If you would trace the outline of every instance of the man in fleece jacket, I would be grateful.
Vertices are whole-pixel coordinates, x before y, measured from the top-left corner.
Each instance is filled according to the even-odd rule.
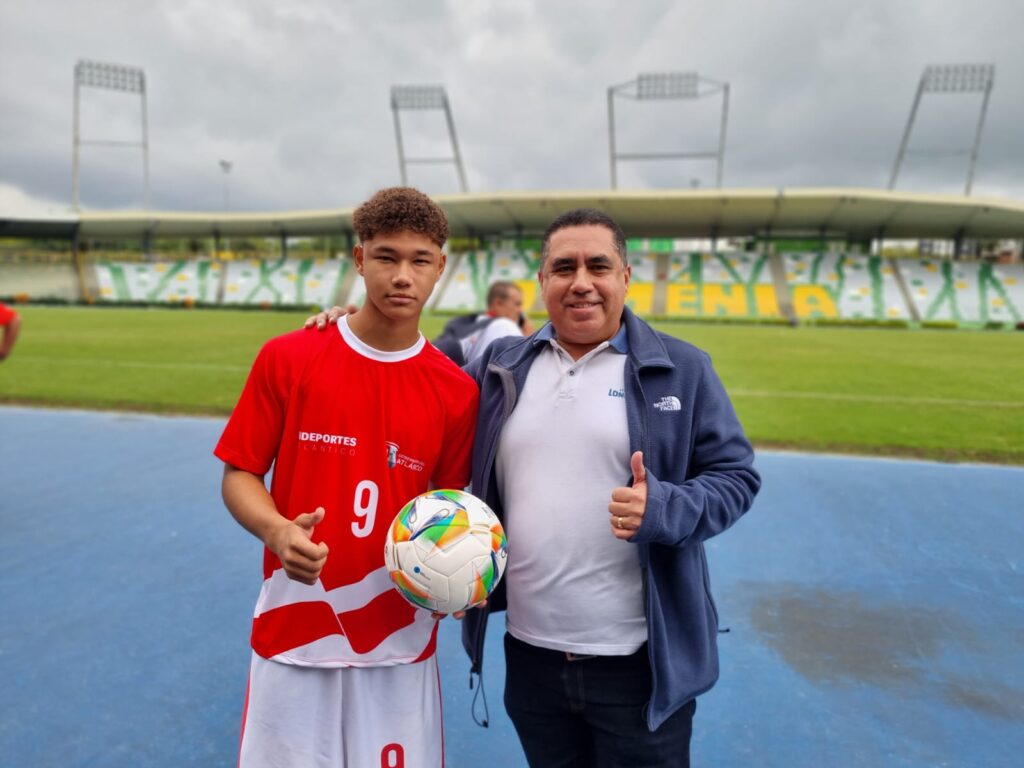
[[[624,306],[630,278],[624,233],[614,220],[597,210],[578,209],[557,217],[544,235],[539,279],[550,322],[531,337],[498,339],[466,369],[481,387],[471,489],[501,516],[510,543],[506,577],[485,607],[467,613],[462,637],[476,673],[480,673],[487,615],[506,609],[506,707],[532,768],[575,766],[687,766],[695,697],[712,687],[718,676],[717,613],[710,591],[703,541],[725,530],[749,508],[760,485],[751,449],[707,354],[689,344],[655,331]]]

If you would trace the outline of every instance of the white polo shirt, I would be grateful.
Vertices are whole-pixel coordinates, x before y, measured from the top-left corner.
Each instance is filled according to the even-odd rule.
[[[613,488],[629,484],[631,477],[629,439],[624,392],[625,330],[576,361],[552,339],[533,363],[516,406],[500,434],[496,464],[496,476],[505,511],[509,558],[505,576],[508,602],[507,629],[514,637],[537,646],[582,654],[623,655],[635,652],[647,639],[638,551],[634,544],[616,539],[611,531],[608,506]]]

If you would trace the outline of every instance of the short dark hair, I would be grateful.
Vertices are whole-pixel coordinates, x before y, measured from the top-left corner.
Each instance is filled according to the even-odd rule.
[[[554,233],[565,228],[577,226],[602,226],[609,230],[613,236],[614,244],[624,266],[628,264],[625,233],[615,220],[603,212],[592,208],[576,208],[560,215],[549,225],[543,236],[541,250],[541,265],[546,260],[549,250],[550,240]]]
[[[491,284],[486,297],[488,307],[495,301],[507,299],[511,291],[521,291],[518,285],[512,281],[498,280]]]
[[[447,219],[442,209],[432,200],[420,191],[410,187],[392,187],[380,190],[356,209],[353,215],[353,226],[360,241],[364,242],[380,234],[392,234],[405,231],[411,231],[426,236],[442,248],[448,238],[449,231]]]

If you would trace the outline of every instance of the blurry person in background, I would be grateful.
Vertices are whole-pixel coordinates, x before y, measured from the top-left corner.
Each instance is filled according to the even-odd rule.
[[[19,336],[21,324],[21,319],[18,313],[0,302],[0,325],[3,329],[2,339],[0,339],[0,361],[5,360],[11,352]]]
[[[501,280],[492,283],[487,293],[487,309],[482,313],[472,313],[454,318],[447,323],[442,332],[432,343],[460,366],[471,362],[481,355],[493,341],[500,338],[530,336],[534,330],[532,324],[523,312],[523,292],[514,282]]]

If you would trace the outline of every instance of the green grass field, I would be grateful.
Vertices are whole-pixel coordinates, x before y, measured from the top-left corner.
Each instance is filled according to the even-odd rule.
[[[759,446],[870,454],[917,456],[947,460],[1024,464],[1024,333],[995,332],[762,327],[658,323],[660,329],[698,345],[711,354],[750,438]],[[11,357],[0,365],[0,402],[25,404],[195,414],[228,414],[237,398],[250,364],[264,339],[297,328],[307,313],[201,310],[20,307],[23,318],[22,338]],[[435,336],[445,319],[431,316],[424,321],[425,334]]]

